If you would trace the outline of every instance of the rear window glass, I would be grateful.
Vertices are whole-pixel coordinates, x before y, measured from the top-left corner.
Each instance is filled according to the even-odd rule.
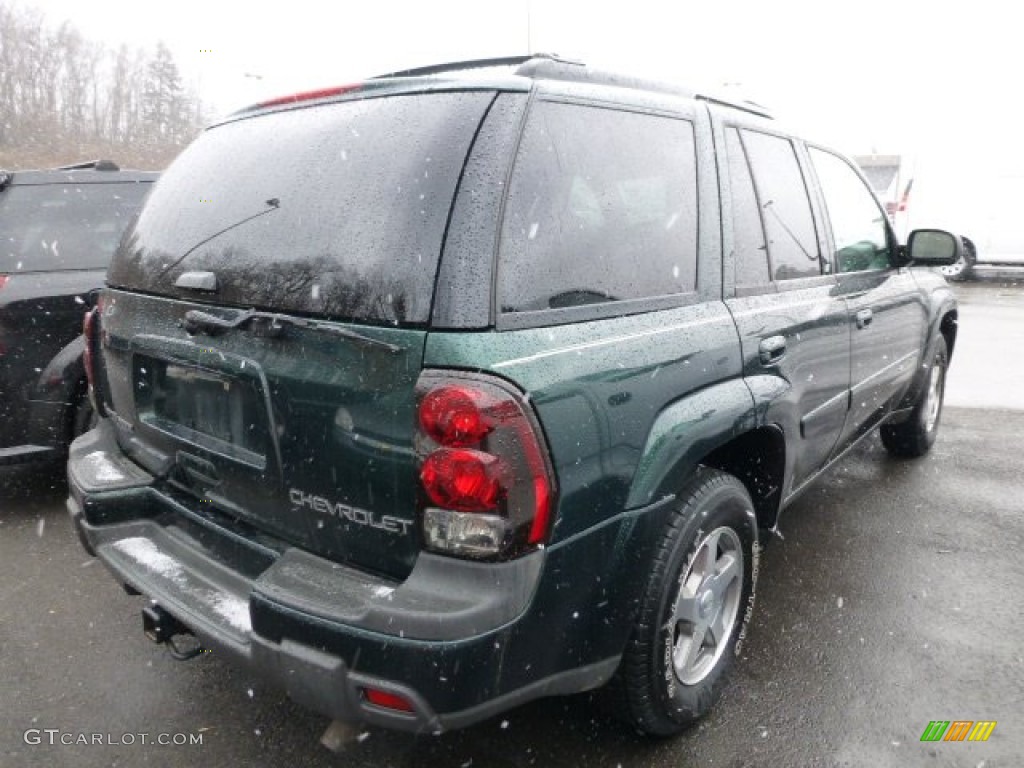
[[[152,188],[150,183],[121,182],[97,184],[12,185],[0,193],[0,273],[7,273],[106,268],[124,231],[137,211],[144,196]]]
[[[512,177],[500,247],[500,299],[503,312],[534,311],[693,292],[696,282],[697,216],[695,143],[692,124],[681,119],[563,103],[539,102],[530,115]]]
[[[196,297],[173,284],[182,271],[215,271],[218,282],[217,303],[388,323],[423,323],[428,319],[437,263],[452,198],[469,146],[493,93],[471,92],[391,96],[297,109],[238,120],[209,129],[163,174],[133,233],[115,259],[108,278],[111,285]]]

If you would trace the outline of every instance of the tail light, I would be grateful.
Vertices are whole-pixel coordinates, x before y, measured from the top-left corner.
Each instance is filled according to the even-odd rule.
[[[100,331],[100,322],[102,310],[102,298],[95,306],[86,312],[83,318],[82,333],[84,339],[83,362],[88,388],[88,394],[92,407],[97,414],[102,415],[95,392],[95,363],[94,352],[97,347]]]
[[[7,347],[2,338],[0,338],[0,356],[5,355],[7,351]],[[7,275],[0,275],[0,290],[2,290],[6,284],[9,279]],[[0,178],[2,178],[2,174],[0,174]],[[2,331],[2,327],[0,327],[0,331]]]
[[[418,419],[416,445],[419,468],[421,511],[426,548],[434,551],[477,559],[509,559],[544,543],[548,538],[554,489],[552,474],[540,429],[522,394],[500,379],[478,374],[424,372],[417,385]]]

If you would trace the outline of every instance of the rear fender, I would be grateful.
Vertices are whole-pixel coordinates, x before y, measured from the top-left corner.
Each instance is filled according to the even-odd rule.
[[[756,427],[754,403],[750,390],[742,379],[734,379],[713,385],[689,395],[667,406],[655,420],[649,433],[628,495],[627,508],[641,507],[677,491],[692,474],[701,459],[737,436]]]

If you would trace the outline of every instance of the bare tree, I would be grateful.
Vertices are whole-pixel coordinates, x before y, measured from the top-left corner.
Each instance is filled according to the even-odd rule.
[[[183,86],[178,67],[170,50],[162,42],[152,51],[122,45],[115,50],[86,38],[69,21],[53,27],[38,9],[24,9],[6,0],[0,0],[0,167],[13,168],[47,166],[100,156],[110,157],[128,166],[159,168],[171,160],[199,129],[203,108],[197,97]]]

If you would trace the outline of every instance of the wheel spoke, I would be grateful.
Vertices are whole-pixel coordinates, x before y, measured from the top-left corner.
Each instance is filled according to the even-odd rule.
[[[723,601],[726,592],[734,581],[740,576],[740,567],[739,560],[735,553],[730,552],[724,555],[717,561],[715,574],[706,582],[706,586],[712,591],[717,602]]]
[[[675,622],[684,621],[690,624],[696,624],[699,620],[699,615],[697,599],[693,596],[680,596],[677,602],[673,618]]]
[[[721,535],[720,531],[715,531],[704,541],[698,559],[700,562],[700,572],[702,580],[706,579],[714,573],[719,542]],[[696,570],[697,563],[695,561],[694,566],[694,570]]]
[[[722,642],[724,642],[728,628],[726,625],[726,612],[723,607],[720,607],[709,626],[709,631],[716,649]]]
[[[702,623],[694,628],[693,633],[688,635],[682,634],[673,650],[673,663],[678,677],[684,679],[690,675],[700,656],[708,629],[707,625]]]

